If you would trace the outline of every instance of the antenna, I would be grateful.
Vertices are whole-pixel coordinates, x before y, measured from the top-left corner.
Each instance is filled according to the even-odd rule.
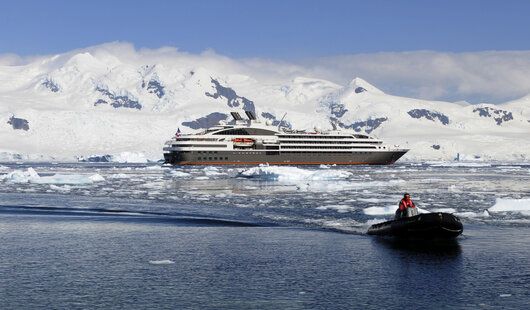
[[[284,114],[280,121],[278,125],[278,130],[279,130],[285,117],[287,113],[284,113]]]

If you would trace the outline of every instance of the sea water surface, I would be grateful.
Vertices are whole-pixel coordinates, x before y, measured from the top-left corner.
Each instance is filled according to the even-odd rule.
[[[102,164],[24,163],[0,165],[0,298],[3,309],[32,308],[263,308],[420,308],[526,308],[530,302],[530,165],[525,163],[431,163],[405,163],[388,166],[240,167],[169,167],[152,164]],[[407,242],[375,238],[365,234],[369,225],[391,218],[403,192],[409,192],[422,212],[442,211],[457,214],[464,223],[464,235],[449,243]]]

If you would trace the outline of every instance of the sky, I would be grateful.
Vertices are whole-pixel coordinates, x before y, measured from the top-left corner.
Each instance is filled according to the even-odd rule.
[[[235,59],[252,58],[269,59],[301,64],[328,64],[341,70],[337,75],[358,76],[357,72],[341,72],[343,65],[355,71],[361,64],[351,61],[381,61],[390,65],[389,59],[404,61],[412,66],[400,69],[404,72],[418,70],[412,65],[417,61],[438,61],[435,55],[452,58],[482,55],[486,52],[500,53],[511,66],[517,66],[506,51],[530,51],[530,1],[449,0],[445,1],[392,0],[348,1],[336,0],[320,1],[284,0],[252,1],[246,0],[190,1],[58,0],[38,1],[19,0],[0,2],[0,54],[11,54],[22,56],[54,54],[110,42],[128,42],[139,48],[155,49],[166,46],[176,47],[180,51],[199,54],[206,50]],[[413,80],[422,81],[424,77],[411,78],[411,73],[401,79],[395,71],[392,79],[383,79],[385,69],[380,67],[376,73],[373,69],[362,77],[384,89],[436,99],[480,101],[485,100],[496,101],[507,100],[509,96],[494,96],[473,90],[461,91],[459,85],[435,85],[431,96],[428,85],[416,85]],[[525,75],[528,54],[524,54],[522,72],[518,71],[517,75]],[[527,94],[530,90],[522,86],[512,97]],[[512,84],[523,85],[527,80],[517,80]],[[499,56],[493,64],[497,65],[504,60]],[[463,68],[472,74],[475,68]],[[421,87],[422,91],[412,92],[416,87]]]

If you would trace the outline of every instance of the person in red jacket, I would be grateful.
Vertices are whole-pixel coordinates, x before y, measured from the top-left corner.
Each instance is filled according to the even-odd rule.
[[[396,214],[395,218],[397,219],[405,217],[409,217],[417,215],[418,213],[417,209],[409,194],[405,193],[399,204],[399,208],[396,212]]]

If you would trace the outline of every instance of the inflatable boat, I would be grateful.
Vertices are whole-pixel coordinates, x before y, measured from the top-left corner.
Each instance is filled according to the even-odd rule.
[[[368,230],[368,235],[389,236],[408,238],[433,239],[439,238],[443,239],[454,238],[463,233],[463,226],[460,220],[455,216],[451,214],[437,212],[439,213],[427,213],[414,216],[389,221],[372,225]]]

